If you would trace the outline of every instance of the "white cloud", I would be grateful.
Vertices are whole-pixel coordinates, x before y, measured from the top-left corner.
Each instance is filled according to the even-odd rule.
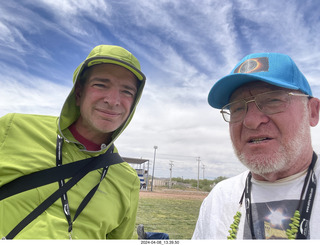
[[[44,0],[37,0],[32,3],[39,7],[44,7],[48,12],[48,10],[53,14],[54,14],[53,18],[56,24],[62,27],[67,31],[72,33],[72,35],[79,36],[87,36],[91,33],[90,29],[94,29],[97,28],[93,25],[89,29],[90,24],[87,20],[88,18],[94,21],[99,22],[105,23],[110,15],[111,11],[111,7],[105,1],[101,0],[93,0],[89,1],[83,0],[70,0],[66,1]],[[85,28],[83,28],[85,24]]]
[[[29,75],[27,77],[19,73],[14,73],[13,70],[10,76],[0,75],[0,116],[14,112],[20,113],[37,114],[52,115],[59,116],[64,101],[67,96],[69,91],[72,88],[53,83],[50,81],[42,79],[38,77]]]
[[[135,1],[110,0],[77,1],[37,0],[23,2],[18,6],[13,2],[9,1],[2,3],[3,7],[0,11],[0,63],[2,70],[0,77],[0,116],[12,111],[57,115],[71,87],[72,70],[66,75],[60,71],[56,63],[63,62],[70,66],[60,55],[65,52],[68,57],[74,57],[77,66],[80,57],[85,58],[90,49],[96,44],[105,43],[117,44],[126,47],[138,57],[147,76],[147,84],[142,98],[132,122],[116,144],[125,156],[147,158],[153,161],[153,146],[158,145],[158,151],[156,175],[169,176],[169,159],[175,162],[173,170],[174,176],[195,177],[197,173],[196,157],[200,157],[206,168],[206,177],[212,178],[221,175],[230,176],[241,172],[244,168],[237,160],[233,152],[229,137],[228,126],[222,119],[219,111],[210,107],[207,102],[207,95],[214,82],[231,71],[238,61],[250,52],[270,51],[287,53],[293,58],[311,83],[316,96],[320,97],[320,88],[318,80],[320,73],[317,67],[320,58],[318,4],[308,0],[302,4],[298,1],[284,2],[286,8],[279,4],[279,0],[271,1],[232,0],[226,1],[197,0],[189,1],[172,1],[168,0],[150,1],[139,0]],[[312,129],[315,149],[320,153],[320,126]],[[46,74],[46,79],[37,74],[32,74],[32,68]],[[51,41],[49,51],[41,40]],[[30,56],[35,57],[34,64],[29,61]],[[20,71],[15,64],[19,65],[25,69]],[[50,60],[50,65],[43,62]],[[58,84],[71,84],[66,86]]]

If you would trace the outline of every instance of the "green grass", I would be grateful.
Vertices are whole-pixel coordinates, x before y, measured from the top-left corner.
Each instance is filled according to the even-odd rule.
[[[191,239],[196,223],[198,216],[199,211],[202,201],[198,199],[186,199],[160,198],[140,197],[138,209],[136,222],[136,226],[139,224],[144,224],[145,230],[147,232],[161,232],[168,233],[170,239],[178,240],[185,239]],[[137,235],[133,237],[137,240]]]

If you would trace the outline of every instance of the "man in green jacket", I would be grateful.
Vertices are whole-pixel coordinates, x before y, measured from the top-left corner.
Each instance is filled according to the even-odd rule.
[[[127,126],[132,118],[145,84],[145,76],[141,71],[139,62],[129,51],[117,46],[101,45],[94,48],[84,62],[80,64],[74,73],[73,80],[74,85],[64,104],[59,117],[36,115],[17,114],[13,113],[0,118],[0,188],[18,178],[39,171],[57,166],[97,156],[106,152]],[[126,161],[109,167],[95,170],[90,172],[60,198],[36,218],[25,226],[14,238],[21,239],[131,239],[134,230],[139,196],[139,179],[135,171]],[[0,236],[6,238],[7,234],[22,220],[60,187],[69,181],[66,179],[39,187],[11,196],[0,201]],[[99,182],[99,187],[83,210],[78,208],[87,195]],[[56,150],[61,153],[61,162],[56,154]],[[57,143],[57,138],[61,140],[61,145]],[[118,152],[116,148],[112,152]]]

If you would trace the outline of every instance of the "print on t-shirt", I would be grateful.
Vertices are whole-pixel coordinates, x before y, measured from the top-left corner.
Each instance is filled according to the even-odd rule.
[[[289,224],[292,222],[291,219],[298,205],[298,200],[284,200],[280,201],[276,201],[265,203],[252,203],[252,213],[253,219],[254,233],[257,239],[287,239],[286,230],[290,228]],[[252,239],[251,234],[247,220],[245,222],[244,239]]]

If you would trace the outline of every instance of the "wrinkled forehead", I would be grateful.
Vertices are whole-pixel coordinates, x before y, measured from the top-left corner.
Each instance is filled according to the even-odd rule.
[[[230,98],[230,102],[241,99],[256,95],[262,93],[271,91],[280,90],[289,91],[288,89],[270,84],[265,82],[259,81],[255,81],[246,84],[240,87],[233,92]]]

